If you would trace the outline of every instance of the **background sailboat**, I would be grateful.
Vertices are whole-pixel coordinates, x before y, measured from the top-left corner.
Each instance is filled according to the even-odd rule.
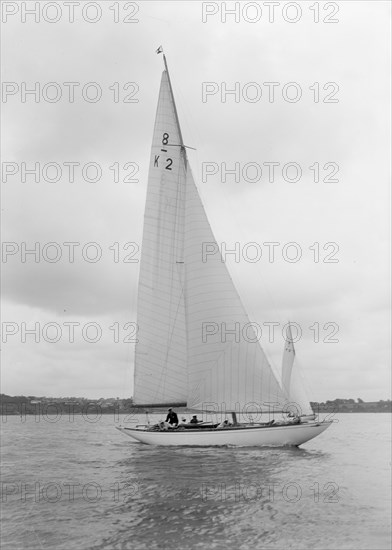
[[[311,407],[305,388],[300,371],[296,362],[296,357],[294,343],[290,324],[288,324],[286,331],[286,338],[282,362],[282,389],[289,403],[291,413],[299,416],[304,420],[315,420],[315,415]]]
[[[256,411],[282,410],[288,399],[272,370],[223,260],[219,253],[203,259],[203,243],[217,245],[194,181],[180,127],[166,60],[164,55],[165,69],[162,76],[151,151],[138,292],[138,341],[135,354],[134,405],[154,407],[170,406],[184,406],[197,410]],[[317,435],[330,424],[309,426],[287,426],[273,429],[270,435],[265,428],[249,428],[250,432],[232,430],[224,436],[219,435],[219,444],[299,444]],[[185,444],[204,445],[215,444],[217,431],[201,434],[193,429],[191,434],[180,432],[162,433],[124,428],[128,434],[144,442],[172,445]],[[222,334],[223,327],[232,331],[233,335]]]

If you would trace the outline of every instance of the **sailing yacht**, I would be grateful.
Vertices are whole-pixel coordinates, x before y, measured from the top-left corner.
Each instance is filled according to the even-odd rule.
[[[313,411],[310,405],[299,369],[295,364],[295,351],[291,328],[291,324],[289,322],[286,329],[286,338],[282,363],[282,373],[281,377],[282,383],[282,389],[290,406],[290,411],[288,414],[292,417],[297,416],[303,421],[315,420],[316,416]]]
[[[210,422],[198,425],[184,424],[175,428],[162,424],[153,426],[117,427],[121,432],[145,444],[172,446],[186,445],[199,446],[222,445],[252,446],[299,445],[315,437],[328,428],[331,422],[320,422],[286,418],[281,421],[271,420],[271,413],[287,413],[290,400],[290,381],[294,363],[284,358],[283,383],[279,383],[267,359],[220,253],[203,258],[203,243],[216,243],[193,177],[181,131],[166,59],[163,54],[165,68],[162,75],[151,150],[138,291],[138,341],[135,352],[134,405],[147,408],[185,407],[194,412],[223,412],[232,416],[232,422],[225,425]],[[246,327],[247,337],[222,338],[222,334],[206,334],[206,326]],[[237,415],[253,411],[267,415],[268,422],[238,422]]]

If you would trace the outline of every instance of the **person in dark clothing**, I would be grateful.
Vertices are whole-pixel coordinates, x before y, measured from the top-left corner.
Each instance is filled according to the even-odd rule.
[[[199,422],[196,415],[194,415],[191,420],[190,423],[195,423],[197,424]]]
[[[171,409],[173,408],[169,408],[168,411],[167,417],[166,418],[166,422],[169,422],[169,424],[174,425],[178,425],[178,417],[176,413]]]

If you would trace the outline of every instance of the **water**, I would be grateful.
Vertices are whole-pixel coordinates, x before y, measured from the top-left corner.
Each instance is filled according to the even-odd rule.
[[[390,549],[390,414],[342,414],[335,417],[338,421],[323,434],[299,448],[273,449],[247,448],[166,448],[140,445],[113,428],[119,423],[109,414],[94,424],[77,415],[72,423],[66,416],[53,423],[43,418],[28,417],[24,423],[19,417],[3,417],[2,429],[3,513],[2,543],[4,549],[171,549],[309,549],[316,550],[339,549]]]

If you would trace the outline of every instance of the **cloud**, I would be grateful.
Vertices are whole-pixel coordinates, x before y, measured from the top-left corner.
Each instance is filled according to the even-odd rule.
[[[389,251],[388,221],[389,180],[385,169],[389,151],[386,117],[388,87],[387,78],[390,61],[384,43],[387,32],[386,5],[347,4],[339,25],[315,24],[306,10],[298,24],[288,24],[277,9],[275,24],[264,18],[256,24],[221,22],[219,15],[202,24],[199,3],[141,3],[137,24],[113,23],[113,14],[104,3],[102,20],[92,25],[79,16],[72,25],[63,18],[58,24],[23,22],[15,15],[4,27],[5,58],[3,80],[31,86],[41,83],[38,103],[30,96],[22,103],[20,90],[3,104],[6,139],[3,145],[3,161],[17,163],[18,172],[3,183],[3,240],[16,246],[3,265],[4,321],[19,323],[45,323],[94,322],[105,328],[103,340],[94,345],[87,342],[21,343],[19,332],[5,343],[4,391],[10,394],[128,396],[132,391],[133,347],[114,343],[110,325],[135,321],[139,263],[126,263],[128,241],[140,246],[150,148],[162,62],[153,51],[161,42],[167,55],[185,141],[197,150],[189,152],[193,172],[218,242],[231,247],[256,241],[264,253],[259,263],[227,261],[251,318],[258,322],[295,320],[307,329],[296,347],[315,399],[358,396],[367,399],[387,398],[389,356],[387,266]],[[339,324],[339,344],[316,343],[309,326],[319,321],[321,329],[328,320]],[[50,81],[59,83],[63,96],[56,104],[44,100],[41,88]],[[296,104],[285,100],[281,94],[285,84],[292,82],[300,84],[303,96]],[[281,256],[285,243],[297,242],[303,255],[298,263],[290,263]],[[82,98],[83,85],[97,81],[103,98],[94,104]],[[303,177],[296,183],[285,181],[283,167],[290,161],[300,165]],[[258,163],[263,171],[259,182],[247,182],[241,170],[248,163]],[[263,344],[277,369],[281,365],[282,341]],[[82,172],[87,163],[97,163],[103,172],[99,182],[87,181]],[[59,182],[46,182],[44,167],[49,162],[58,163],[62,170]],[[263,94],[258,102],[246,101],[246,84],[256,82]],[[86,260],[87,243],[96,243],[103,256],[96,263]],[[29,168],[39,162],[39,183],[30,175],[21,183],[22,162]],[[238,183],[230,175],[222,182],[222,162],[230,170],[238,163],[242,174]],[[220,91],[203,102],[202,82],[215,82]],[[137,103],[125,103],[127,82],[137,82]],[[327,162],[338,164],[337,183],[325,182]],[[328,242],[338,244],[337,264],[323,261],[332,248],[323,248]],[[339,103],[324,103],[325,96],[334,89],[324,84],[337,82]],[[204,162],[216,163],[219,172],[202,182]],[[77,82],[74,104],[66,101],[66,82]],[[222,103],[222,88],[232,89],[239,82],[239,102],[231,95]],[[278,242],[276,261],[269,263],[266,242]],[[38,264],[30,254],[23,262],[23,247],[31,248],[39,243]],[[273,182],[269,182],[266,162],[280,162]],[[122,181],[131,172],[127,162],[137,164],[136,183]],[[275,100],[269,103],[267,82],[278,82]],[[44,246],[56,242],[62,255],[57,263],[47,260],[57,249]],[[76,162],[74,182],[70,182],[65,163]],[[77,243],[74,262],[69,261],[67,242]],[[319,243],[320,262],[314,262],[315,243]],[[316,183],[314,163],[319,163],[320,181]],[[121,181],[114,182],[116,162]],[[314,101],[317,88],[321,100]]]

